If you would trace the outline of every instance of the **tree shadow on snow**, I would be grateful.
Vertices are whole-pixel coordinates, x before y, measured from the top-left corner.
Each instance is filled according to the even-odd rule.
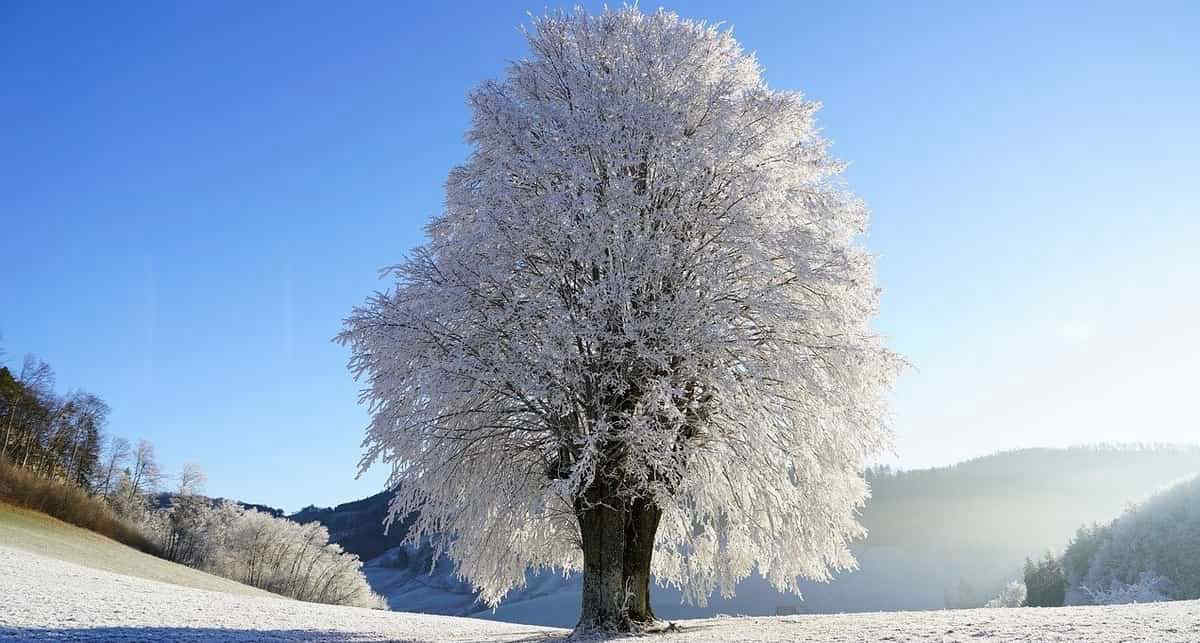
[[[378,635],[350,633],[331,630],[303,629],[277,629],[273,630],[195,627],[103,627],[81,628],[19,628],[0,626],[0,641],[110,641],[126,643],[140,642],[199,641],[315,641],[335,643],[351,643],[363,641],[379,641]],[[499,639],[513,643],[548,643],[605,641],[611,638],[621,638],[629,635],[596,635],[579,637],[535,629],[523,637],[521,632],[507,632]],[[642,638],[649,642],[664,634],[691,633],[712,627],[706,625],[691,625],[668,631],[657,631],[644,634]],[[419,643],[429,638],[414,639],[386,639],[395,643]],[[471,640],[468,638],[457,638],[454,640]]]
[[[181,641],[307,641],[338,642],[379,641],[378,635],[359,634],[328,630],[306,629],[277,629],[273,630],[194,627],[104,627],[82,628],[17,628],[0,626],[0,641],[39,641],[43,640],[68,641],[158,642]],[[531,636],[528,641],[547,641],[547,637],[535,638]],[[410,639],[388,639],[397,643],[405,643]],[[424,638],[413,641],[428,641]]]

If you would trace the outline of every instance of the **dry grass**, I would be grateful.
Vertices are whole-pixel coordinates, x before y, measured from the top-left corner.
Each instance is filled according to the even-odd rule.
[[[60,481],[41,478],[24,469],[18,467],[0,456],[0,501],[47,514],[64,522],[90,530],[147,553],[160,555],[158,547],[137,529],[117,516],[103,499],[91,496],[78,487]]]

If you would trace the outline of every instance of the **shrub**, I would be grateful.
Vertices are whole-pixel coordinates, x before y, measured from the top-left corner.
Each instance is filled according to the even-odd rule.
[[[1107,588],[1093,589],[1084,586],[1083,590],[1088,596],[1092,604],[1099,605],[1109,605],[1154,602],[1170,600],[1170,582],[1164,577],[1149,571],[1142,571],[1137,582],[1130,584],[1125,584],[1115,581]]]
[[[160,547],[172,560],[249,585],[303,601],[386,609],[383,599],[372,591],[362,572],[362,564],[358,557],[329,542],[329,532],[317,522],[302,524],[252,509],[245,509],[232,502],[224,501],[214,505],[198,496],[182,496],[174,499],[171,508],[147,513],[146,523],[158,539]]]

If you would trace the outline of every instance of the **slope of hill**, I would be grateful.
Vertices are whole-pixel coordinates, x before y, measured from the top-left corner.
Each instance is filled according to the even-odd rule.
[[[19,550],[40,556],[61,560],[99,570],[205,590],[218,591],[249,596],[275,596],[274,594],[149,555],[90,531],[63,522],[40,513],[0,503],[0,546],[14,551]],[[11,595],[0,590],[0,595]]]
[[[1000,453],[941,468],[896,472],[879,468],[870,473],[873,495],[861,518],[871,534],[854,548],[860,570],[840,575],[831,584],[803,583],[803,599],[774,591],[757,575],[744,580],[731,600],[715,596],[706,608],[682,605],[678,591],[657,587],[652,591],[655,613],[664,618],[695,618],[720,614],[768,615],[787,612],[816,613],[980,607],[1010,580],[1019,577],[1025,555],[1064,546],[1080,524],[1110,520],[1129,504],[1143,499],[1180,478],[1200,472],[1200,447],[1118,445],[1056,449],[1030,449]],[[391,608],[558,626],[572,626],[578,604],[579,580],[550,573],[530,574],[527,587],[511,594],[495,612],[476,603],[468,585],[454,577],[448,561],[432,561],[428,548],[397,548],[405,527],[397,524],[386,537],[381,526],[390,494],[383,493],[330,509],[309,508],[291,517],[299,521],[318,520],[330,528],[332,539],[367,560],[364,570],[374,590],[388,598]]]
[[[0,594],[6,598],[0,613],[0,639],[30,640],[215,641],[312,640],[335,641],[564,641],[568,631],[472,619],[303,603],[282,598],[238,595],[179,586],[98,570],[0,545]],[[776,618],[723,618],[676,622],[678,630],[660,635],[666,641],[796,641],[929,640],[952,641],[1012,640],[1116,642],[1129,640],[1200,641],[1200,601],[1106,607],[1081,607],[1046,609],[990,609],[796,616]],[[645,641],[643,636],[614,641]]]

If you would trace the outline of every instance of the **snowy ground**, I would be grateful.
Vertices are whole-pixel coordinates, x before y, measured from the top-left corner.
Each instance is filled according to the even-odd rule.
[[[477,641],[555,641],[567,635],[565,630],[464,618],[381,611],[311,604],[280,598],[240,595],[180,586],[91,568],[0,544],[0,639],[157,641],[172,640]],[[722,618],[679,622],[682,631],[651,638],[673,641],[903,641],[912,640],[963,641],[997,640],[1122,641],[1200,641],[1200,601],[1114,607],[870,613],[769,618]]]
[[[94,640],[119,641],[224,640],[432,641],[543,640],[560,632],[539,627],[470,619],[313,604],[283,598],[241,595],[181,586],[99,570],[0,545],[0,640]]]

